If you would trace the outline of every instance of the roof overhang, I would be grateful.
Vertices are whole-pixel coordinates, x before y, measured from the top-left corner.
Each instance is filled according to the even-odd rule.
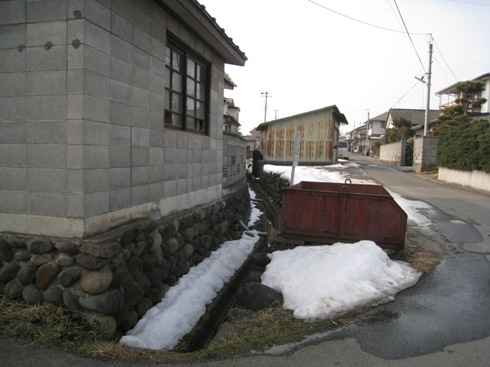
[[[436,95],[455,94],[459,94],[457,87],[461,82],[458,82],[454,84],[439,91],[435,93]],[[486,80],[490,78],[490,73],[486,73],[476,78],[471,80],[476,82]]]
[[[272,124],[276,124],[291,120],[292,119],[296,119],[300,117],[327,111],[332,109],[332,114],[336,122],[342,125],[349,124],[344,114],[341,113],[336,105],[332,105],[320,109],[309,111],[302,113],[270,121],[262,123],[256,127],[256,130],[265,130],[268,126]]]
[[[225,63],[242,66],[244,65],[247,58],[237,45],[234,44],[232,39],[226,35],[225,30],[219,27],[215,19],[206,11],[204,6],[200,4],[195,0],[157,0],[155,1],[181,22],[185,24],[189,30],[201,39],[217,53],[223,58]]]

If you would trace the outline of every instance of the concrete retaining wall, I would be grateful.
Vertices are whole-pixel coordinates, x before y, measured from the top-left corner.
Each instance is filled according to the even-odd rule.
[[[468,187],[484,191],[490,192],[490,174],[486,173],[482,171],[464,171],[454,170],[442,167],[440,167],[438,171],[438,179],[445,182],[452,183],[460,185],[464,187]]]

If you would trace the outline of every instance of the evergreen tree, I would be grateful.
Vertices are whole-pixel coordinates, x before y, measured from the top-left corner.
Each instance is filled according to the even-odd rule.
[[[393,128],[386,129],[385,135],[383,139],[382,138],[382,143],[391,143],[400,141],[405,138],[406,139],[414,136],[415,132],[412,128],[412,123],[410,120],[400,117],[393,120]]]
[[[482,104],[486,102],[486,98],[481,98],[481,92],[485,89],[485,85],[483,83],[474,81],[459,82],[456,88],[460,96],[455,100],[455,104],[441,109],[441,115],[439,119],[441,121],[449,120],[460,115],[470,115],[474,113],[478,113]]]
[[[456,87],[460,95],[455,101],[455,104],[441,109],[441,113],[437,122],[437,125],[433,128],[434,135],[440,135],[443,130],[448,127],[463,125],[469,123],[471,120],[471,116],[476,114],[479,112],[481,105],[487,101],[485,98],[481,98],[481,92],[485,89],[485,85],[481,82],[469,81],[461,82]]]

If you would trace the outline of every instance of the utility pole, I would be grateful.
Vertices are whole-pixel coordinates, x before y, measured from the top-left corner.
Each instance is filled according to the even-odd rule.
[[[424,131],[424,136],[428,136],[429,130],[429,121],[430,101],[431,79],[431,69],[432,61],[433,45],[432,40],[433,42],[432,36],[433,35],[429,34],[429,61],[428,70],[427,93],[426,108],[425,112]]]
[[[267,103],[269,96],[270,98],[273,96],[270,96],[269,92],[262,92],[261,94],[264,98],[265,96],[265,101],[264,118],[264,122],[266,122],[267,118]]]
[[[370,120],[370,113],[368,109],[367,114],[366,132],[366,155],[367,155],[369,147],[369,140],[368,135]]]

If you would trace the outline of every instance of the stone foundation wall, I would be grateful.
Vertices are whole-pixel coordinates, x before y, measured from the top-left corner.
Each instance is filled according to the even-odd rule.
[[[117,236],[84,240],[72,240],[21,236],[9,234],[0,234],[0,291],[8,297],[22,299],[31,304],[50,303],[56,305],[63,305],[99,327],[106,335],[117,336],[134,327],[146,311],[161,301],[170,287],[193,266],[201,262],[225,241],[240,238],[242,233],[239,223],[240,219],[247,223],[250,201],[246,185],[242,190],[223,200],[180,216],[158,222],[148,221],[126,228]]]

